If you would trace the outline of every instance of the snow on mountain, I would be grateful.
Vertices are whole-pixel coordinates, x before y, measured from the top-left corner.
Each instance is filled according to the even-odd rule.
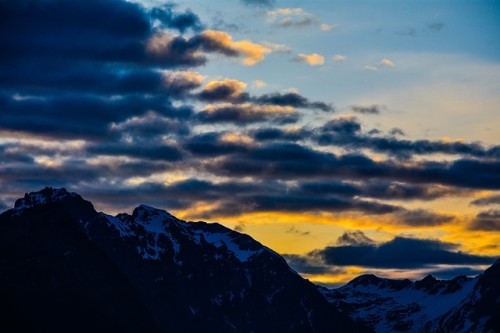
[[[221,251],[226,251],[241,262],[244,262],[264,251],[274,252],[262,245],[257,249],[246,248],[241,242],[242,235],[226,228],[198,228],[204,222],[185,222],[180,220],[163,210],[158,209],[145,205],[141,205],[136,208],[131,216],[123,213],[116,216],[112,216],[102,213],[99,214],[106,219],[107,225],[116,229],[121,237],[136,238],[142,231],[153,236],[146,239],[145,244],[137,247],[137,251],[141,254],[144,259],[153,260],[161,260],[161,254],[167,252],[168,247],[164,247],[159,243],[160,235],[168,239],[173,250],[174,254],[178,254],[181,246],[176,239],[175,232],[178,232],[200,247],[209,244]]]
[[[345,309],[354,320],[360,321],[371,327],[377,332],[489,332],[489,326],[494,327],[491,332],[495,332],[499,330],[498,322],[490,325],[488,321],[494,318],[490,313],[481,318],[467,313],[477,308],[477,304],[485,297],[480,293],[481,276],[473,279],[461,275],[451,280],[439,280],[430,275],[419,281],[382,279],[372,275],[363,275],[353,280],[346,285],[337,289],[329,289],[318,287],[328,301],[337,307]],[[500,312],[500,274],[497,273],[497,280],[489,283],[497,286],[482,294],[497,298],[492,308]]]

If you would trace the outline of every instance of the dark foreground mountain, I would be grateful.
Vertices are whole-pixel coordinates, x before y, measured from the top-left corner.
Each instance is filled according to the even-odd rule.
[[[450,280],[438,280],[430,275],[419,281],[382,279],[373,275],[363,275],[353,280],[341,288],[332,290],[320,287],[318,288],[336,308],[342,309],[355,320],[373,328],[377,332],[489,332],[493,333],[500,332],[500,259],[482,274],[475,278],[460,276]]]
[[[362,332],[367,331],[331,305],[314,285],[289,268],[284,259],[248,236],[233,231],[215,223],[181,221],[164,211],[145,206],[136,207],[132,215],[120,214],[115,217],[96,212],[91,203],[63,189],[47,188],[39,192],[27,194],[16,202],[15,207],[0,215],[0,323],[2,332],[262,332]]]

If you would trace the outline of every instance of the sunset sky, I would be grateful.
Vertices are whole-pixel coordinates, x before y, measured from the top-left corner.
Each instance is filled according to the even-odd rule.
[[[166,210],[182,219],[214,221],[247,234],[284,256],[292,267],[306,278],[331,286],[337,286],[364,272],[386,277],[416,279],[431,273],[441,278],[476,274],[500,256],[500,1],[379,1],[191,0],[187,2],[99,0],[0,1],[0,211],[8,210],[25,192],[36,191],[46,186],[64,187],[93,202],[97,210],[113,213],[128,212],[142,203]]]

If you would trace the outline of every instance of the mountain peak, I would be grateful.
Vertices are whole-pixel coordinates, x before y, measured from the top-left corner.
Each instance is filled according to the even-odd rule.
[[[167,211],[150,206],[143,204],[141,204],[133,210],[132,217],[142,220],[146,222],[150,221],[154,219],[169,220],[178,220],[174,216]]]
[[[78,194],[73,192],[69,192],[64,188],[58,188],[47,187],[37,192],[25,193],[24,197],[19,199],[15,202],[14,210],[18,212],[28,208],[31,208],[45,204],[62,201],[68,198],[81,198]]]

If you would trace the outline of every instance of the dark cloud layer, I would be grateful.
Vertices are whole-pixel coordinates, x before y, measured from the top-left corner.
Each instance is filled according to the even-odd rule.
[[[354,117],[334,118],[318,128],[303,128],[292,132],[283,130],[282,128],[270,127],[254,131],[252,134],[258,141],[268,141],[277,140],[296,141],[305,140],[324,146],[338,146],[351,151],[358,151],[361,149],[368,149],[378,153],[383,153],[400,158],[410,158],[415,155],[442,154],[469,156],[477,158],[497,159],[500,158],[500,146],[492,146],[488,148],[479,143],[452,142],[425,140],[403,140],[392,136],[397,133],[391,130],[390,136],[378,136],[380,130],[370,131],[365,134],[362,130],[362,126],[359,120]]]
[[[456,265],[490,264],[495,261],[494,257],[467,254],[457,250],[459,245],[443,242],[437,240],[409,238],[405,237],[397,237],[392,240],[384,243],[376,244],[362,244],[331,246],[316,251],[310,255],[322,257],[326,265],[341,266],[358,266],[376,268],[414,268],[439,264]]]
[[[437,214],[423,209],[417,209],[415,210],[409,210],[403,211],[397,214],[396,218],[401,221],[402,224],[412,226],[435,226],[449,223],[453,221],[454,217],[450,215]]]
[[[478,199],[477,199],[471,202],[472,205],[481,206],[496,205],[500,204],[500,195],[494,195],[486,197]]]
[[[210,110],[199,111],[196,115],[198,121],[202,123],[231,123],[239,125],[243,125],[265,121],[277,124],[288,124],[297,122],[299,118],[299,114],[294,111],[284,112],[282,109],[274,107],[263,109],[258,106],[250,104],[238,104],[234,105],[224,105],[218,106]]]
[[[316,250],[304,255],[296,255],[284,254],[285,258],[292,267],[302,274],[327,274],[344,272],[346,266],[358,266],[368,269],[404,269],[425,268],[433,270],[433,274],[442,278],[450,278],[460,275],[475,275],[481,272],[480,268],[471,268],[478,265],[488,265],[494,262],[497,258],[487,256],[473,255],[458,251],[459,245],[430,239],[421,239],[399,236],[387,242],[377,243],[365,235],[362,231],[347,231],[339,237],[335,245]],[[445,265],[449,268],[435,268],[439,265]]]
[[[472,222],[472,224],[468,227],[472,230],[479,230],[497,232],[495,231],[500,231],[500,210],[496,209],[491,209],[491,210],[480,212]]]
[[[271,143],[256,147],[248,151],[232,155],[206,165],[204,170],[217,175],[235,177],[249,176],[270,179],[300,179],[330,177],[358,180],[385,179],[411,183],[437,184],[469,188],[481,188],[498,189],[500,185],[500,174],[497,162],[463,159],[450,162],[421,162],[410,165],[401,165],[391,161],[375,161],[366,156],[359,154],[348,154],[338,156],[332,153],[321,152],[302,145],[290,143]]]
[[[267,104],[285,106],[291,106],[295,107],[302,108],[318,109],[322,111],[333,111],[334,109],[332,105],[321,102],[312,102],[303,96],[297,93],[291,92],[293,93],[285,93],[283,94],[279,93],[275,93],[263,95],[254,99],[255,102],[259,104]]]

